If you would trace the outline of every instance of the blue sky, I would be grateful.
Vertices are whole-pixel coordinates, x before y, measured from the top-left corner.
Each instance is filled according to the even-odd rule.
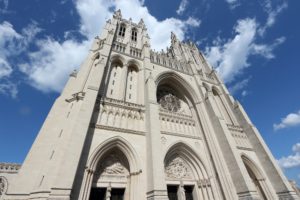
[[[257,127],[277,160],[289,179],[295,179],[300,185],[300,77],[299,54],[300,38],[299,14],[300,2],[295,0],[256,0],[252,1],[242,0],[147,0],[143,1],[133,0],[68,0],[29,0],[25,1],[9,0],[0,0],[0,143],[1,147],[0,156],[0,162],[13,162],[22,163],[54,101],[63,87],[71,71],[79,66],[86,55],[93,37],[100,33],[102,27],[107,19],[111,17],[113,10],[120,7],[124,18],[131,18],[138,22],[142,16],[150,34],[152,48],[159,50],[168,46],[171,31],[175,32],[180,39],[185,40],[189,39],[194,41],[223,79],[235,98],[241,102],[253,122]]]

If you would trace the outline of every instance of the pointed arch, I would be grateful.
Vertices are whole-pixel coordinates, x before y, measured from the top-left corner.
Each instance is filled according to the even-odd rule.
[[[242,154],[241,157],[242,159],[249,176],[256,188],[257,192],[261,198],[263,200],[272,199],[272,196],[270,191],[265,181],[265,178],[262,171],[259,168],[257,164],[247,156],[244,154]]]
[[[191,193],[194,199],[198,199],[215,200],[218,192],[217,193],[215,182],[207,167],[203,161],[197,153],[193,149],[193,148],[182,141],[179,141],[171,145],[170,145],[166,152],[164,161],[165,167],[166,180],[168,191],[168,195],[174,195],[174,185],[178,187],[177,194],[184,192],[183,188],[187,188]],[[187,195],[187,193],[184,193],[183,196]],[[186,197],[180,197],[184,199]]]
[[[104,155],[112,149],[115,148],[119,149],[126,157],[127,158],[129,163],[130,171],[135,172],[141,171],[140,170],[140,163],[138,158],[138,154],[137,154],[132,146],[128,141],[123,138],[119,136],[117,136],[109,139],[100,144],[93,152],[89,158],[87,167],[92,170],[95,170],[98,162],[100,161],[103,156]]]
[[[264,176],[262,172],[257,166],[253,160],[248,157],[248,156],[243,153],[241,156],[243,161],[247,167],[251,169],[251,170],[254,174],[257,179],[264,179]]]
[[[125,192],[125,195],[134,196],[137,194],[140,189],[138,184],[140,180],[141,167],[141,163],[139,160],[138,155],[131,144],[126,140],[120,136],[116,136],[108,139],[97,146],[88,159],[86,169],[84,174],[83,185],[80,192],[80,198],[78,199],[88,200],[90,196],[92,188],[93,181],[97,180],[97,176],[99,176],[99,172],[97,172],[102,161],[106,162],[104,161],[109,157],[111,152],[115,153],[119,151],[121,153],[120,160],[123,160],[123,165],[129,173],[127,177],[130,184],[127,184]]]
[[[178,90],[186,95],[193,104],[194,104],[200,101],[200,100],[196,92],[190,84],[181,76],[177,73],[173,71],[166,71],[157,75],[157,76],[155,79],[156,89],[161,85],[167,82],[169,85],[174,87]]]
[[[198,179],[202,178],[207,179],[209,178],[209,174],[208,174],[206,165],[202,162],[202,160],[199,155],[196,154],[192,147],[182,141],[177,141],[169,146],[166,152],[164,159],[164,161],[165,165],[168,161],[168,159],[172,158],[174,156],[178,156],[180,157],[187,162],[194,171],[196,177],[194,177]]]

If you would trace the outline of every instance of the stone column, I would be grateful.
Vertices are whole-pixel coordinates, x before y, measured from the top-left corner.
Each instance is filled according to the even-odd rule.
[[[258,197],[255,186],[252,183],[250,178],[244,165],[241,157],[236,150],[236,145],[234,140],[230,132],[227,127],[227,125],[224,119],[217,116],[216,113],[218,112],[215,103],[214,105],[213,95],[211,91],[207,92],[206,100],[208,108],[213,125],[215,134],[216,134],[219,144],[223,153],[224,158],[226,163],[223,163],[223,165],[227,165],[234,184],[239,197],[239,199],[257,199]]]
[[[219,181],[221,185],[220,187],[223,192],[223,197],[226,199],[235,200],[239,199],[237,197],[235,188],[229,172],[227,167],[224,167],[226,164],[225,160],[222,155],[222,149],[221,151],[219,144],[218,146],[217,138],[213,131],[213,127],[211,123],[208,119],[210,119],[210,118],[206,110],[206,106],[205,106],[204,102],[196,102],[195,104],[196,110],[202,125],[203,129],[203,134],[205,139],[207,143],[208,149],[212,158],[212,163],[214,167],[214,168],[217,172],[216,177]]]
[[[147,78],[145,84],[145,91],[146,113],[146,124],[147,156],[147,179],[148,177],[147,184],[147,200],[168,200],[167,191],[167,187],[166,187],[164,170],[163,157],[161,145],[160,134],[159,107],[156,101],[156,87],[150,70],[147,70],[145,76]]]

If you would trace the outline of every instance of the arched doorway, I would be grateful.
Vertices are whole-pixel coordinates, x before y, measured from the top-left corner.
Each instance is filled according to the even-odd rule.
[[[171,147],[166,155],[164,162],[165,166],[165,179],[166,181],[169,200],[196,200],[200,199],[207,200],[214,200],[217,193],[215,189],[213,181],[208,174],[206,169],[196,154],[194,154],[192,149],[183,143],[179,142]]]
[[[130,169],[128,161],[125,155],[118,148],[114,148],[108,152],[103,157],[98,163],[93,178],[91,192],[89,200],[124,200],[129,199],[130,189]]]
[[[266,180],[262,174],[262,173],[254,163],[249,158],[244,155],[242,155],[242,159],[249,176],[256,188],[256,190],[261,200],[265,200],[272,199],[274,198],[270,191],[268,186],[266,182]]]
[[[79,199],[86,200],[95,200],[93,199],[102,200],[127,200],[142,199],[140,190],[143,189],[139,187],[140,175],[142,172],[137,154],[134,150],[130,143],[121,137],[117,136],[106,140],[97,147],[90,156],[86,168],[80,192],[80,196]]]

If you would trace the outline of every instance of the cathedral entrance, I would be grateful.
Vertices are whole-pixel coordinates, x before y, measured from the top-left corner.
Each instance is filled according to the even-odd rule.
[[[90,198],[90,200],[124,200],[125,188],[92,188]]]
[[[91,191],[89,200],[129,200],[129,189],[130,191],[129,184],[130,180],[129,171],[129,165],[127,160],[125,156],[122,152],[117,149],[108,152],[104,158],[100,160],[100,161],[95,172],[95,177],[94,175]]]
[[[183,186],[181,185],[169,185],[167,186],[168,196],[169,200],[194,200],[193,195],[194,186],[188,185]]]

